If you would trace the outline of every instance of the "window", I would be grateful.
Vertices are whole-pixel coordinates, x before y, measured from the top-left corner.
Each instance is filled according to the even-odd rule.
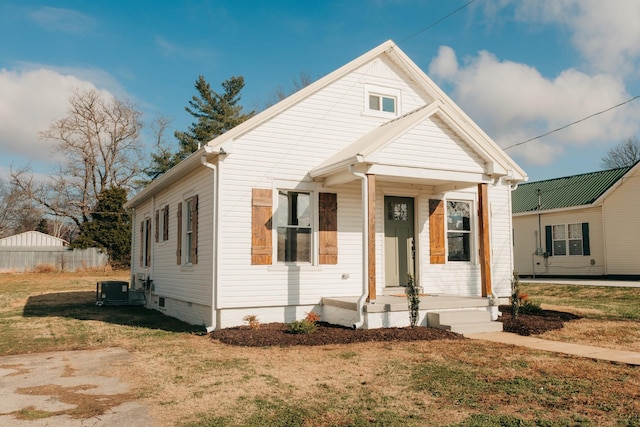
[[[197,264],[197,255],[198,209],[198,196],[196,195],[185,200],[177,205],[177,211],[177,249],[176,253],[177,257],[177,264],[182,265],[186,265]]]
[[[279,190],[278,195],[278,205],[276,217],[277,231],[277,262],[311,262],[311,224],[310,193],[283,190]]]
[[[396,98],[394,97],[387,96],[375,94],[369,94],[369,109],[373,111],[380,111],[390,113],[396,113]]]
[[[584,241],[588,241],[583,237],[588,234],[588,223],[575,223],[573,224],[563,224],[550,226],[551,230],[552,251],[551,255],[556,256],[574,255],[578,256],[587,255],[588,247],[588,242],[586,246]]]
[[[364,87],[364,114],[389,118],[400,115],[400,101],[401,91],[397,89],[366,84]]]
[[[142,267],[146,267],[150,266],[151,260],[151,218],[145,218],[145,220],[140,223],[140,264]]]
[[[470,215],[471,209],[471,203],[462,201],[447,201],[447,210],[446,214],[447,228],[447,261],[471,261],[471,219]]]

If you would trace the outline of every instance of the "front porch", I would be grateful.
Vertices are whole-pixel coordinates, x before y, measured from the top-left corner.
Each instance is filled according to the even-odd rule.
[[[418,322],[418,326],[427,326],[450,330],[461,334],[502,331],[502,323],[497,320],[497,306],[491,306],[488,298],[438,294],[420,295],[420,306]],[[377,296],[374,300],[364,303],[362,316],[364,321],[362,328],[369,329],[395,327],[405,327],[410,325],[408,301],[401,288],[397,293]],[[352,327],[358,320],[358,296],[351,297],[326,297],[322,299],[322,319],[327,322]]]

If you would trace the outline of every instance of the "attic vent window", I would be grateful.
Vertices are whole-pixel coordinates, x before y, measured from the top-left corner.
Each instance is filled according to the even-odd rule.
[[[373,94],[369,94],[369,109],[375,111],[379,111],[391,113],[396,113],[396,99],[393,97],[389,97],[381,95]]]
[[[401,101],[400,103],[401,90],[390,88],[371,85],[365,85],[364,90],[365,97],[364,102],[364,114],[385,117],[395,117],[401,114],[400,109]]]

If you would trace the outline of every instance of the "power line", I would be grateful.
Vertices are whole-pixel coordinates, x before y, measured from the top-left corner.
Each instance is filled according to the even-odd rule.
[[[640,98],[640,95],[637,95],[623,102],[580,119],[563,126],[529,139],[509,146],[502,149],[506,151],[517,146],[519,146],[534,141],[534,140],[542,138],[551,134],[567,128],[573,125],[580,123],[589,119],[607,112],[624,105],[629,103],[639,98]]]
[[[426,31],[448,18],[457,13],[468,6],[476,0],[470,0],[465,4],[454,10],[445,16],[428,25],[428,26],[409,36],[399,42],[398,44],[401,44],[413,38]]]

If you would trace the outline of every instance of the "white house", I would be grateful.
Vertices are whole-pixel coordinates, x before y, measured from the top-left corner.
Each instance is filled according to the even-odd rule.
[[[640,278],[640,226],[637,219],[640,208],[640,162],[632,166],[563,177],[523,184],[513,191],[513,216],[515,267],[521,276],[617,276],[629,278]]]
[[[423,302],[457,300],[462,309],[469,300],[482,301],[486,313],[487,296],[509,297],[513,267],[511,228],[511,186],[526,180],[526,174],[393,43],[389,40],[205,145],[126,203],[133,212],[132,286],[148,288],[148,306],[194,324],[201,324],[211,329],[241,325],[245,315],[256,315],[261,322],[291,322],[314,310],[326,321],[357,327],[392,326],[408,322],[406,299],[395,297],[413,277],[428,295]],[[421,324],[427,324],[426,308],[421,314]]]

